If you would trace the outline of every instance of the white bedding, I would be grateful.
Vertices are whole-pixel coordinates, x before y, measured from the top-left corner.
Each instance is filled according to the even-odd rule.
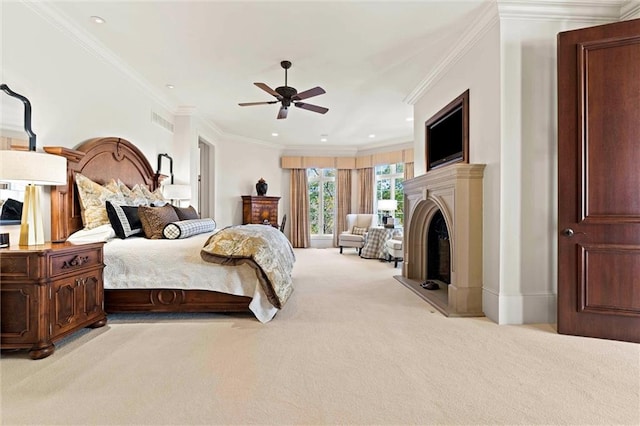
[[[134,237],[126,239],[113,239],[106,243],[104,249],[104,289],[138,289],[161,288],[211,290],[230,294],[247,296],[252,298],[249,308],[260,322],[269,322],[277,312],[276,308],[269,302],[256,276],[255,271],[249,265],[233,266],[226,266],[209,263],[202,260],[200,251],[211,233],[205,233],[188,238],[171,240],[163,239],[156,240]]]

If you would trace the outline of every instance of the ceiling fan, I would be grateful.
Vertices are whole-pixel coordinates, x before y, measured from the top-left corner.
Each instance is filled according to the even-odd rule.
[[[306,103],[299,101],[326,93],[321,87],[317,87],[298,93],[296,89],[287,85],[287,71],[293,64],[289,61],[281,61],[281,65],[285,72],[285,85],[278,87],[274,90],[264,83],[254,82],[255,85],[273,96],[278,100],[262,102],[257,102],[239,103],[240,106],[247,106],[282,103],[276,119],[286,119],[289,106],[293,105],[300,108],[323,114],[327,112],[328,108]]]

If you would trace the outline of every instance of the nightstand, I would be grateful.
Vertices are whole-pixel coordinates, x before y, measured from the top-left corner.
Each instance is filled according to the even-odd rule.
[[[84,327],[96,328],[104,326],[107,321],[103,305],[103,242],[77,245],[65,242],[30,246],[13,246],[0,250],[0,349],[29,349],[29,354],[32,359],[40,359],[51,355],[55,349],[54,342]]]

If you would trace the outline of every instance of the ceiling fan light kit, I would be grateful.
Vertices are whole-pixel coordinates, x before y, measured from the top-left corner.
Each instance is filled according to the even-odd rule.
[[[318,86],[308,90],[298,93],[295,88],[288,86],[287,79],[287,70],[292,67],[292,62],[284,60],[280,63],[285,72],[285,82],[284,86],[277,87],[275,90],[264,83],[256,82],[254,84],[266,92],[276,97],[277,101],[253,102],[239,103],[240,106],[249,106],[282,103],[276,119],[287,119],[288,109],[292,104],[296,107],[321,114],[325,114],[328,110],[328,108],[301,102],[299,101],[326,93],[325,90]]]

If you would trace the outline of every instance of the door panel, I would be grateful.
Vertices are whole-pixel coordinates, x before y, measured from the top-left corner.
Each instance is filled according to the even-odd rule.
[[[558,180],[558,222],[560,234],[558,241],[558,329],[560,333],[640,342],[640,77],[640,19],[561,33],[558,37]]]

